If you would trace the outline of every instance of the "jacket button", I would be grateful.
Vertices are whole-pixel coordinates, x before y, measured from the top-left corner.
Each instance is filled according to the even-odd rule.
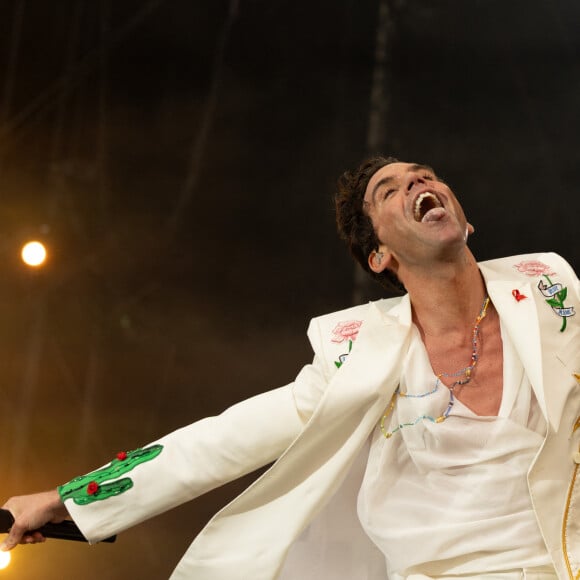
[[[580,452],[578,452],[574,454],[574,461],[576,464],[580,464]]]

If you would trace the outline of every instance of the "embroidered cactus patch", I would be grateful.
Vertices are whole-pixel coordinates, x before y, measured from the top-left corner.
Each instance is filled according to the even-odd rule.
[[[133,481],[127,477],[115,479],[132,470],[137,466],[153,459],[159,455],[163,449],[162,445],[157,444],[145,448],[127,452],[120,452],[108,465],[90,473],[76,478],[57,488],[63,502],[68,499],[72,499],[78,505],[85,505],[121,494],[133,487]]]

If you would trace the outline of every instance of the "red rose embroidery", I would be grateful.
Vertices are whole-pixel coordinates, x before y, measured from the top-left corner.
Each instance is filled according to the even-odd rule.
[[[98,483],[94,481],[91,481],[87,486],[86,490],[88,495],[93,495],[98,491],[99,487]]]
[[[122,452],[117,453],[117,459],[121,461],[125,460],[127,457],[127,453],[124,451],[120,451]]]
[[[548,265],[536,260],[531,260],[527,261],[523,261],[519,263],[514,265],[514,266],[518,271],[527,275],[531,277],[538,277],[544,275],[550,276],[551,275],[555,275],[555,272]]]
[[[339,322],[332,332],[334,336],[331,341],[338,344],[348,340],[354,341],[358,334],[360,328],[362,324],[362,321],[354,320]]]

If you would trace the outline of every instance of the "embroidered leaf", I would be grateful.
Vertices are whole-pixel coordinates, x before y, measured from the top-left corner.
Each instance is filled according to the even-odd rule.
[[[342,363],[338,361],[334,361],[335,366],[338,368],[340,368],[342,364]]]
[[[567,287],[563,287],[561,291],[558,293],[558,297],[559,297],[561,303],[563,304],[566,299],[567,295]]]
[[[546,301],[550,306],[555,307],[560,307],[562,302],[554,298],[549,298],[551,299],[546,299]]]

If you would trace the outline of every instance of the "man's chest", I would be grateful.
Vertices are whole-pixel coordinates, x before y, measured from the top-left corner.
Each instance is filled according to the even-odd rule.
[[[466,349],[466,345],[453,346],[442,341],[437,344],[427,344],[427,352],[434,372],[446,386],[453,390],[454,396],[476,414],[482,416],[497,416],[501,405],[503,390],[503,344],[498,320],[494,320],[478,336],[476,341],[470,345],[471,349]]]

